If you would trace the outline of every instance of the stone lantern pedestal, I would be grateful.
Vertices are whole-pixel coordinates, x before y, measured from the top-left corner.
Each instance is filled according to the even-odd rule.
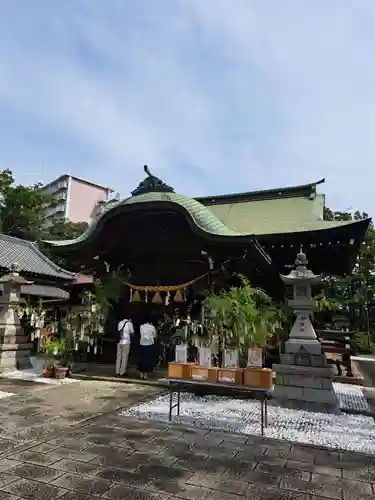
[[[32,345],[24,334],[17,312],[17,305],[20,301],[20,297],[21,287],[31,283],[18,274],[16,263],[10,273],[0,278],[0,282],[3,286],[3,292],[0,298],[0,371],[11,370],[31,367],[30,360],[30,352]]]
[[[301,251],[297,256],[295,269],[287,276],[281,276],[285,284],[293,287],[293,299],[289,301],[296,319],[285,345],[285,353],[280,356],[280,364],[273,365],[276,373],[276,383],[274,391],[274,397],[280,400],[295,401],[327,405],[335,409],[337,408],[337,402],[333,387],[334,368],[328,365],[320,343],[311,322],[311,318],[315,303],[312,297],[312,285],[319,283],[321,279],[306,268],[308,262],[305,254]]]

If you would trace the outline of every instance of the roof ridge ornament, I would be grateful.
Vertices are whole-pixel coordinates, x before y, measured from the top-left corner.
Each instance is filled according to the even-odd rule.
[[[174,189],[165,183],[160,179],[152,174],[149,169],[147,165],[145,165],[144,170],[147,176],[143,181],[141,181],[137,188],[133,191],[131,193],[132,196],[135,196],[148,193],[155,192],[174,193]]]

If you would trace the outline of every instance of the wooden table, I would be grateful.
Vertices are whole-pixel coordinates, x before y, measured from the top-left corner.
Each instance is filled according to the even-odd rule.
[[[203,382],[191,380],[175,379],[168,378],[170,398],[169,411],[169,421],[172,420],[173,409],[176,409],[176,415],[180,416],[180,396],[181,392],[192,392],[197,389],[202,389],[208,393],[215,393],[215,389],[219,390],[221,394],[230,397],[246,396],[249,399],[256,399],[260,401],[261,407],[261,435],[264,436],[264,428],[267,427],[268,407],[267,401],[272,395],[272,390],[267,389],[253,388],[247,386],[208,382]],[[177,401],[173,402],[173,394],[177,392]]]

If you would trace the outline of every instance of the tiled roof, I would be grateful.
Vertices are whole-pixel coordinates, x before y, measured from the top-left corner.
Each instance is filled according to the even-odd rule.
[[[42,297],[50,299],[68,300],[70,296],[69,292],[57,287],[44,285],[29,284],[31,285],[21,285],[21,295],[28,295],[35,296],[40,298]],[[3,292],[3,285],[0,285],[0,291]]]
[[[68,280],[74,280],[75,274],[61,268],[54,263],[40,251],[34,243],[2,234],[0,234],[0,268],[10,269],[14,262],[18,264],[21,272],[31,273],[54,278],[58,278]]]

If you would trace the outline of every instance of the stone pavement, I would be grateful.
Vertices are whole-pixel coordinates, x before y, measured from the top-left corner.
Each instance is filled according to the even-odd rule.
[[[117,415],[116,408],[134,404],[142,398],[156,393],[156,389],[150,387],[96,382],[83,382],[49,389],[26,397],[15,397],[0,401],[3,409],[0,436],[0,500],[32,499],[45,500],[97,500],[101,499],[164,500],[180,499],[213,500],[309,500],[338,499],[375,500],[375,458],[349,453],[341,453],[257,437],[187,428],[163,423],[136,421]]]

